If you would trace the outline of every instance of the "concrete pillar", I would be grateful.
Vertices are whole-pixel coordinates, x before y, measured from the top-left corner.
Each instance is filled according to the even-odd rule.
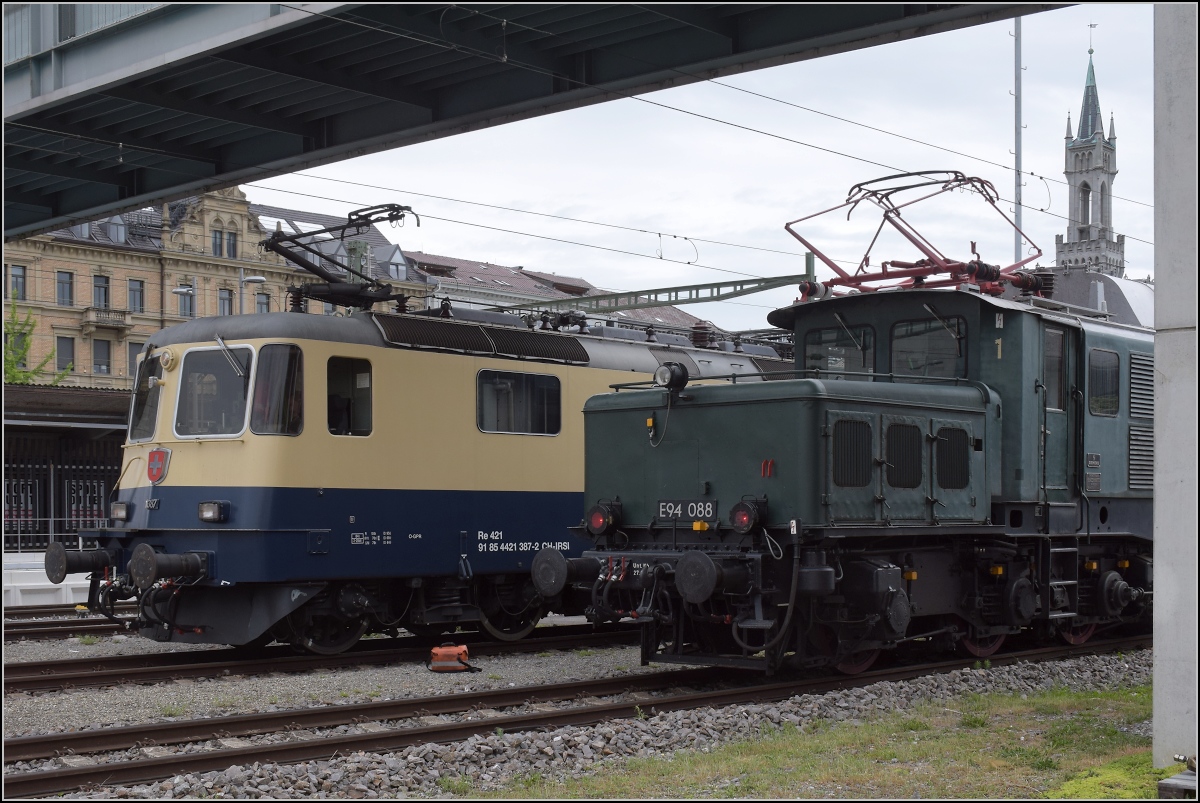
[[[1196,328],[1197,322],[1196,186],[1197,164],[1197,6],[1157,4],[1154,9],[1154,184],[1156,417],[1154,530],[1156,571],[1154,609],[1154,766],[1162,767],[1172,763],[1174,754],[1196,756],[1197,730],[1197,426]]]

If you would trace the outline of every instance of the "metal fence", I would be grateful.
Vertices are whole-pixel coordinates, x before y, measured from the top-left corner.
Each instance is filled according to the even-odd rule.
[[[52,541],[62,541],[71,545],[94,546],[90,539],[79,539],[78,531],[107,526],[109,496],[119,476],[123,435],[94,439],[83,436],[76,437],[28,436],[6,433],[4,455],[4,552],[42,551]]]

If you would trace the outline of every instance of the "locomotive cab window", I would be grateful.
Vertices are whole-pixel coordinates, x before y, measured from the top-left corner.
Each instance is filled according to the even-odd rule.
[[[938,316],[930,319],[901,322],[893,326],[891,337],[891,369],[894,374],[905,376],[954,378],[966,376],[966,324],[962,317]]]
[[[153,438],[155,430],[161,389],[159,382],[162,376],[162,365],[159,359],[148,356],[138,365],[133,399],[131,408],[128,437],[129,441],[134,442],[149,440]]]
[[[251,418],[251,431],[257,434],[299,435],[303,427],[303,363],[301,350],[296,345],[270,344],[260,350],[255,380],[255,386]]]
[[[1064,377],[1064,361],[1065,331],[1056,329],[1046,329],[1044,347],[1044,369],[1045,401],[1048,409],[1065,410]]]
[[[1119,411],[1119,395],[1120,359],[1117,353],[1105,350],[1091,349],[1089,356],[1088,381],[1088,394],[1089,410],[1092,415],[1115,416]]]
[[[369,436],[373,429],[372,406],[372,370],[369,360],[337,357],[331,357],[328,363],[327,377],[328,401],[328,430],[335,435],[358,436]]]
[[[841,326],[841,327],[810,331],[805,335],[804,370],[819,370],[823,375],[831,374],[833,378],[869,381],[869,377],[854,375],[874,373],[874,330],[868,326]],[[841,372],[848,372],[851,376],[846,376]]]
[[[477,426],[482,432],[545,435],[557,435],[561,428],[561,394],[560,381],[556,376],[483,370],[479,372],[477,380]]]
[[[231,436],[244,431],[247,407],[247,398],[253,354],[248,346],[190,350],[185,356],[180,370],[179,389],[176,411],[175,434],[181,437]]]

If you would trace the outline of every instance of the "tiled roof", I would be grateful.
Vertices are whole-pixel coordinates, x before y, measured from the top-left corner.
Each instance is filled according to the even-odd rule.
[[[69,227],[52,231],[49,235],[58,240],[80,242],[96,246],[113,247],[156,252],[162,249],[161,232],[161,212],[152,208],[146,208],[116,216],[126,223],[126,239],[125,243],[115,242],[109,235],[108,222],[114,218],[107,218],[74,227]],[[82,237],[79,232],[86,225],[87,235]]]
[[[464,288],[474,287],[525,295],[559,298],[565,295],[542,282],[534,279],[521,269],[445,256],[409,251],[405,255],[415,267],[435,280],[449,280]]]

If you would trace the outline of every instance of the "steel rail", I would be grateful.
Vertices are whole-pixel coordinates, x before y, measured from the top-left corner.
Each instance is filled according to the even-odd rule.
[[[225,749],[81,767],[4,775],[5,796],[34,797],[102,785],[118,785],[151,781],[179,774],[205,772],[240,764],[269,763],[284,764],[331,758],[356,751],[387,752],[422,743],[456,741],[500,728],[509,731],[591,724],[609,719],[637,716],[644,704],[653,713],[703,707],[771,701],[807,693],[819,693],[970,668],[976,659],[968,658],[810,681],[784,680],[739,689],[680,694],[635,702],[602,703],[548,712],[541,712],[292,742]],[[1029,661],[1043,661],[1148,646],[1153,641],[1149,635],[1063,647],[1046,647],[997,655],[990,659],[993,666]]]
[[[474,709],[511,707],[529,703],[565,700],[583,694],[596,696],[718,682],[729,674],[716,669],[706,667],[663,671],[623,677],[497,689],[437,696],[387,700],[351,705],[333,705],[240,715],[14,738],[4,740],[4,757],[7,762],[114,751],[144,746],[154,746],[322,727],[334,727],[368,721],[382,722],[449,713],[465,713]]]
[[[19,640],[64,639],[81,635],[105,635],[122,633],[127,630],[123,623],[117,623],[102,619],[76,619],[37,620],[28,620],[16,622],[4,622],[3,627],[3,637],[5,641]]]
[[[4,692],[56,691],[64,689],[118,685],[126,683],[151,683],[182,678],[223,676],[276,672],[301,672],[321,668],[331,668],[427,659],[430,645],[426,645],[351,651],[335,655],[292,655],[234,660],[175,663],[178,659],[145,665],[146,656],[136,656],[144,665],[124,666],[113,669],[97,668],[95,662],[85,660],[60,662],[58,671],[44,667],[43,673],[33,674],[34,668],[17,665],[5,666]],[[472,652],[475,656],[557,649],[571,649],[637,642],[639,635],[635,628],[622,630],[568,634],[552,633],[537,637],[531,636],[517,642],[495,642],[471,639]],[[166,655],[191,657],[196,653],[173,653]],[[64,663],[88,666],[69,666],[67,671],[60,671]],[[455,639],[462,643],[468,639]]]
[[[3,617],[7,620],[37,618],[55,616],[69,616],[78,615],[80,612],[76,604],[68,603],[64,604],[15,606],[8,606],[3,609]],[[119,614],[128,613],[136,613],[136,606],[128,603],[123,603],[116,606],[115,612]],[[85,615],[90,616],[94,615],[89,611],[85,611]]]

